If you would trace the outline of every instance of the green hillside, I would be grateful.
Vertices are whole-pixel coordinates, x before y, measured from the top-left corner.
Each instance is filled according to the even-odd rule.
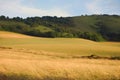
[[[120,16],[115,17],[117,16],[109,16],[105,15],[107,16],[103,15],[94,15],[92,16],[82,16],[74,17],[72,18],[75,24],[75,26],[79,28],[81,30],[79,31],[91,32],[95,32],[95,34],[97,30],[96,29],[101,27],[102,26],[110,29],[108,29],[109,32],[118,33],[120,32]]]
[[[70,17],[55,17],[57,16],[52,17],[48,16],[40,17],[28,17],[24,19],[19,17],[9,18],[10,17],[0,16],[0,30],[11,31],[25,34],[30,35],[42,37],[62,37],[77,38],[81,38],[88,39],[96,41],[105,41],[103,40],[112,41],[120,41],[120,16],[116,15],[109,15],[106,14],[102,15],[90,15]]]
[[[94,17],[88,16],[80,16],[76,17],[73,17],[72,19],[75,25],[79,30],[79,31],[84,32],[89,32],[96,33],[96,30],[91,26],[95,26],[93,25],[97,22]]]

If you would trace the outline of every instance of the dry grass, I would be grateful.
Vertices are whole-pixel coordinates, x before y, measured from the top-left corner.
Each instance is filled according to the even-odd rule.
[[[0,31],[0,38],[32,38],[32,37],[20,34],[8,32],[4,31]]]
[[[95,61],[85,60],[53,60],[40,60],[42,61],[36,60],[11,60],[7,59],[9,60],[1,60],[0,65],[2,66],[0,67],[1,73],[4,73],[4,75],[8,75],[8,77],[13,74],[16,75],[25,75],[33,77],[31,78],[36,78],[50,80],[61,80],[59,79],[66,80],[119,80],[120,78],[120,72],[119,74],[120,69],[120,65],[117,64],[120,63],[119,61],[115,61],[118,63],[115,63],[111,61],[99,61],[93,60]],[[103,62],[107,62],[107,64],[103,64]],[[19,80],[18,78],[17,80]]]
[[[86,59],[74,58],[71,56],[77,56],[95,54],[105,56],[120,56],[120,43],[109,42],[104,42],[99,43],[87,40],[79,39],[61,39],[63,38],[58,39],[36,38],[10,38],[11,39],[3,38],[4,37],[0,38],[0,80],[120,80],[120,62],[119,60],[115,60],[95,59]]]
[[[118,60],[106,60],[102,59],[98,60],[92,59],[82,59],[66,58],[62,58],[51,55],[52,56],[47,55],[47,52],[42,52],[44,51],[39,52],[28,50],[30,51],[23,49],[0,49],[0,80],[37,80],[119,80],[120,78],[120,61]]]

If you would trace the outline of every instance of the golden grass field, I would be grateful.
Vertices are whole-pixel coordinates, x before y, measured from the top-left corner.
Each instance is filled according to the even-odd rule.
[[[87,59],[79,58],[79,56],[88,56],[93,54],[95,55],[108,57],[115,56],[119,57],[120,55],[120,42],[95,42],[88,40],[81,39],[75,38],[42,38],[26,36],[21,34],[12,33],[10,32],[0,31],[0,80],[120,80],[120,60],[99,59]]]

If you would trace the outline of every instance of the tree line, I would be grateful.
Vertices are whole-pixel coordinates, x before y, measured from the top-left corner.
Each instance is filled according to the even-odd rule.
[[[49,16],[37,17],[29,17],[25,18],[17,17],[9,18],[7,15],[7,17],[3,15],[1,16],[0,17],[0,30],[3,30],[16,32],[29,35],[42,37],[46,37],[53,38],[57,37],[74,38],[80,38],[89,39],[95,41],[107,40],[120,41],[120,35],[119,31],[118,33],[110,33],[106,31],[109,30],[105,28],[107,28],[104,22],[103,23],[101,19],[97,20],[100,16],[108,16],[108,17],[111,15],[91,15],[90,17],[98,16],[96,18],[96,24],[95,22],[94,26],[98,26],[96,30],[96,34],[95,32],[88,32],[79,30],[79,29],[74,22],[72,17],[58,17],[54,16],[54,17]],[[112,17],[118,17],[116,18],[120,17],[120,16],[116,15],[112,15]],[[81,24],[83,23],[78,23]],[[43,28],[45,29],[40,29]],[[85,16],[87,16],[86,14]]]

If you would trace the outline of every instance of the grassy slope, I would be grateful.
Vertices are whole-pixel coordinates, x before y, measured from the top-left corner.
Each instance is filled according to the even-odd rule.
[[[80,30],[78,31],[85,32],[97,33],[97,29],[95,29],[99,27],[95,25],[96,23],[100,21],[101,22],[107,27],[107,32],[117,33],[115,32],[119,33],[120,31],[120,23],[119,25],[120,21],[120,17],[106,16],[75,16],[77,17],[72,17],[71,19],[74,23],[76,28],[77,28]]]
[[[116,33],[120,33],[120,26],[119,22],[120,24],[120,19],[115,17],[102,17],[101,19],[106,26],[108,28],[108,32]],[[102,19],[103,19],[104,20],[102,20]]]
[[[53,52],[59,55],[73,56],[77,55],[75,56],[87,55],[91,55],[91,54],[103,56],[119,56],[120,51],[119,47],[120,45],[119,41],[117,44],[113,42],[111,45],[107,45],[106,46],[107,42],[104,42],[104,45],[101,41],[100,43],[91,41],[89,40],[74,38],[66,38],[68,39],[64,38],[41,38],[33,37],[35,38],[30,37],[32,38],[27,38],[28,36],[25,38],[24,37],[21,39],[12,37],[14,38],[9,38],[6,36],[5,37],[0,39],[0,45],[2,46],[6,46],[16,48],[24,48],[38,50],[38,51],[41,50],[49,52]],[[11,35],[7,33],[5,34],[5,33],[2,34],[1,32],[1,37],[3,34],[5,35],[7,35],[7,34],[11,36],[16,35],[14,34],[12,33]],[[17,36],[21,37],[18,34],[17,35]],[[62,54],[59,54],[60,53]]]
[[[90,26],[92,26],[98,21],[94,19],[96,18],[95,17],[85,16],[75,16],[77,17],[73,17],[72,20],[74,22],[75,26],[76,27],[80,30],[79,31],[83,32],[87,32],[96,33],[96,30],[92,27]]]
[[[44,26],[37,26],[39,27],[35,27],[34,29],[39,31],[42,32],[47,32],[54,31],[52,29]]]
[[[0,75],[0,80],[119,80],[120,78],[120,72],[119,74],[120,68],[120,61],[108,60],[103,60],[75,59],[70,56],[75,56],[86,55],[95,54],[105,56],[120,56],[120,43],[108,42],[101,42],[99,43],[87,40],[81,39],[74,39],[66,38],[68,39],[61,38],[57,38],[53,39],[49,38],[41,38],[26,36],[18,34],[7,32],[0,32]],[[5,35],[3,34],[8,35],[12,37],[3,36],[1,38],[1,35]],[[19,36],[17,37],[13,37],[13,35]]]
[[[22,33],[28,33],[30,28],[30,30],[33,29],[35,34],[38,34],[40,32],[44,33],[47,32],[55,31],[58,32],[59,30],[55,28],[59,28],[61,32],[62,30],[64,34],[66,32],[71,33],[75,33],[77,34],[79,32],[87,32],[97,34],[99,34],[99,36],[97,35],[100,39],[100,41],[105,40],[103,39],[102,38],[103,37],[105,37],[107,39],[105,36],[109,34],[109,38],[110,36],[111,34],[110,33],[114,34],[114,36],[115,36],[116,33],[119,34],[120,34],[120,18],[118,15],[117,17],[113,16],[107,16],[99,15],[95,15],[93,16],[82,16],[70,17],[70,22],[69,22],[65,24],[64,23],[64,18],[62,22],[62,24],[57,18],[58,22],[59,23],[55,22],[54,23],[54,18],[52,23],[52,21],[48,19],[48,22],[45,24],[43,19],[43,22],[41,21],[42,25],[40,25],[37,22],[33,24],[38,24],[37,26],[31,28],[30,25],[28,25],[22,22],[11,21],[7,20],[3,21],[5,20],[0,20],[0,30],[6,30]],[[100,23],[99,26],[95,24],[99,23],[98,22],[102,23],[102,27],[106,28],[105,29],[105,30],[100,28]],[[115,41],[114,38],[116,38],[118,42],[119,40],[119,35],[117,37],[113,37],[111,35],[112,40]],[[102,33],[106,32],[105,33],[104,35],[102,34],[102,36],[102,37],[100,36],[101,32],[100,34],[101,31],[105,31],[103,32]],[[47,25],[49,25],[49,26],[44,26],[43,25]],[[52,25],[54,26],[50,26],[51,25]],[[72,24],[69,24],[70,23]]]

